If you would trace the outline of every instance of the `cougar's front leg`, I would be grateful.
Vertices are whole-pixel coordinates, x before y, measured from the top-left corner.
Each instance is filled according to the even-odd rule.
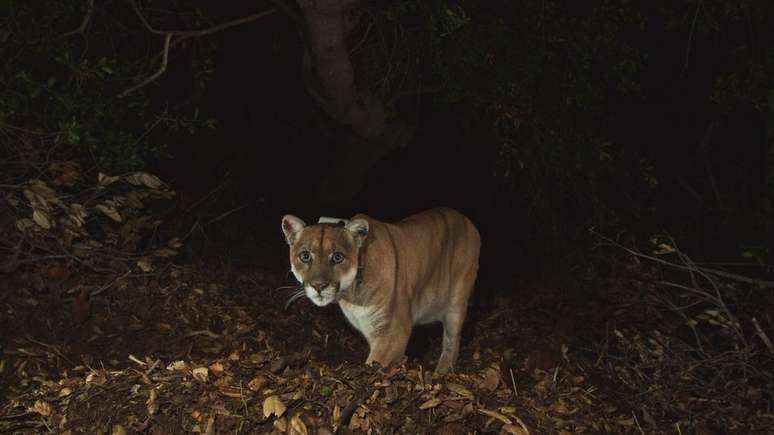
[[[370,351],[365,364],[370,365],[375,361],[379,363],[382,367],[386,367],[390,364],[399,360],[404,355],[410,336],[411,328],[404,328],[396,327],[388,332],[372,338],[370,341]]]

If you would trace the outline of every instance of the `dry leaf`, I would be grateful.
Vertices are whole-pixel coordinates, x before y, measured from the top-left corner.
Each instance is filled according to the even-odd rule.
[[[114,207],[103,204],[99,204],[94,207],[109,217],[116,222],[122,222],[122,217]]]
[[[545,372],[536,371],[532,374],[535,375],[542,373],[542,377],[532,386],[533,390],[537,395],[544,399],[550,392],[554,390],[556,386],[553,380],[553,377]]]
[[[123,426],[119,425],[114,425],[111,431],[111,435],[126,435],[127,433],[126,429]]]
[[[101,369],[97,370],[92,370],[86,377],[85,383],[93,383],[97,385],[105,385],[108,381],[106,372]]]
[[[208,419],[207,424],[205,431],[205,435],[214,435],[215,433],[215,427],[214,429],[215,420],[214,416],[210,416]]]
[[[34,209],[32,217],[33,221],[39,226],[45,229],[50,229],[51,225],[50,220],[48,214],[44,211],[40,209]]]
[[[52,189],[44,182],[38,179],[34,179],[29,182],[28,187],[35,193],[41,197],[52,202],[61,204],[61,201],[57,200],[56,192]]]
[[[423,403],[418,408],[422,410],[426,409],[433,408],[437,406],[441,403],[441,400],[437,398],[433,398]]]
[[[148,415],[153,415],[157,413],[159,409],[159,405],[157,401],[158,394],[155,389],[150,389],[149,396],[146,402],[146,407]]]
[[[143,209],[144,205],[141,199],[146,195],[143,195],[139,192],[128,192],[124,198],[125,200],[125,205],[131,208],[136,209]]]
[[[194,378],[195,379],[201,382],[206,383],[208,380],[209,375],[209,371],[207,367],[197,367],[192,370],[192,374]]]
[[[478,412],[480,413],[496,419],[507,425],[513,424],[512,423],[512,421],[507,417],[506,416],[495,411],[483,409],[479,409]]]
[[[99,186],[104,187],[116,181],[121,178],[118,176],[109,176],[105,174],[100,172],[99,174],[98,172],[98,184]]]
[[[465,387],[461,385],[453,383],[447,383],[446,386],[449,390],[471,401],[475,399],[475,397],[473,393]]]
[[[290,421],[290,425],[288,433],[291,435],[308,435],[308,430],[306,425],[301,419],[298,413],[292,417]]]
[[[561,415],[571,415],[578,411],[578,408],[573,408],[568,405],[567,402],[560,398],[549,407],[549,410]]]
[[[273,415],[279,417],[283,415],[286,410],[286,406],[282,402],[278,396],[269,396],[264,400],[263,405],[263,412],[265,419]]]
[[[519,416],[515,414],[515,408],[509,407],[503,407],[499,409],[502,414],[508,414],[508,418],[509,417],[516,421],[522,432],[517,432],[515,433],[530,435],[530,432],[523,420]],[[503,425],[506,426],[512,426],[510,425]]]
[[[45,417],[52,415],[53,411],[52,406],[48,402],[41,400],[37,400],[34,404],[32,410]]]
[[[336,405],[335,405],[333,410],[331,414],[331,426],[335,429],[333,430],[337,429],[341,421],[341,416],[342,412],[341,408],[338,404]]]
[[[216,376],[220,376],[222,375],[224,371],[224,367],[222,363],[220,362],[214,362],[209,366],[209,370]]]
[[[529,432],[524,430],[523,428],[517,425],[509,424],[504,424],[500,429],[500,433],[504,434],[519,435],[529,435]]]
[[[134,172],[136,173],[129,174],[123,177],[128,182],[133,185],[138,186],[142,184],[142,182],[140,178],[140,172]]]
[[[80,179],[80,167],[77,162],[69,161],[63,162],[55,162],[50,164],[48,169],[55,178],[53,183],[58,186],[66,186],[70,187],[74,185],[76,181]]]
[[[391,404],[395,402],[399,399],[400,393],[399,395],[398,388],[394,385],[389,385],[384,390],[384,396],[383,401],[387,404]]]
[[[35,222],[28,218],[23,218],[16,221],[16,227],[19,231],[24,232],[34,227],[35,227]]]
[[[146,173],[141,173],[140,178],[143,184],[148,187],[152,189],[158,189],[162,184],[161,180],[157,177],[153,175]]]
[[[182,360],[178,360],[171,363],[165,368],[170,371],[174,371],[183,370],[187,368],[187,364],[183,361]]]
[[[500,372],[498,368],[493,367],[489,367],[484,370],[482,381],[478,384],[479,388],[485,391],[490,392],[495,391],[499,385],[500,381]]]
[[[125,176],[126,181],[134,185],[144,185],[149,188],[153,189],[157,189],[161,187],[162,183],[159,178],[153,175],[147,173],[141,172],[138,172]]]
[[[151,260],[147,257],[142,257],[137,261],[137,265],[143,272],[147,273],[152,271],[153,269],[151,262]]]
[[[268,381],[265,376],[259,375],[250,380],[248,384],[248,388],[252,391],[256,392],[262,389],[268,382]]]
[[[371,425],[370,420],[366,414],[366,411],[360,406],[352,416],[350,422],[348,426],[350,430],[355,430],[359,429],[364,432],[368,433]]]
[[[26,189],[22,192],[32,208],[40,208],[49,209],[48,204],[46,200],[42,197],[31,190]]]
[[[70,217],[76,225],[81,226],[86,223],[86,218],[89,214],[81,204],[73,203],[70,206]]]
[[[287,432],[288,426],[287,420],[283,417],[281,417],[274,420],[273,427],[280,432],[284,433]]]

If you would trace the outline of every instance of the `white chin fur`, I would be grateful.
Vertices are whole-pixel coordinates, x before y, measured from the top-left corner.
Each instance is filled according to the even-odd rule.
[[[334,301],[335,297],[335,293],[333,289],[329,287],[325,289],[320,293],[318,295],[317,291],[310,287],[305,287],[305,294],[315,305],[320,306],[324,306],[329,304]]]

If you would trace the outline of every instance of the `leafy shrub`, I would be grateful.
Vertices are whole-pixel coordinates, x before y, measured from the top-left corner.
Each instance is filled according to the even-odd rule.
[[[0,57],[5,60],[0,70],[0,129],[14,128],[55,135],[57,152],[78,156],[89,165],[85,167],[118,173],[144,168],[149,158],[164,155],[164,134],[178,129],[192,132],[203,126],[214,127],[214,120],[199,118],[198,110],[192,109],[193,115],[167,109],[170,103],[162,98],[151,98],[144,88],[120,98],[116,96],[158,66],[158,59],[146,53],[158,49],[156,40],[147,40],[143,30],[136,31],[138,18],[127,13],[126,23],[117,23],[121,10],[115,6],[96,5],[91,1],[77,2],[57,0],[45,2],[8,1],[0,12],[0,39]],[[202,79],[196,85],[203,86],[206,80]]]

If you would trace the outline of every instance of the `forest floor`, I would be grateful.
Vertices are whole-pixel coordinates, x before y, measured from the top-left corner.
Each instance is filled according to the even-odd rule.
[[[504,288],[470,309],[456,373],[435,379],[430,374],[440,349],[440,327],[417,328],[404,364],[379,370],[363,365],[368,347],[335,306],[319,308],[304,299],[284,308],[292,283],[285,271],[225,265],[199,258],[188,264],[171,265],[151,278],[120,278],[98,295],[88,296],[103,276],[73,275],[60,263],[45,264],[1,276],[0,285],[0,433],[287,433],[296,434],[357,433],[500,433],[513,434],[630,433],[711,434],[774,433],[771,392],[756,384],[726,385],[718,391],[701,390],[692,375],[702,371],[670,350],[667,322],[639,284],[627,279],[627,266],[604,281],[578,283],[590,290],[559,288]]]

